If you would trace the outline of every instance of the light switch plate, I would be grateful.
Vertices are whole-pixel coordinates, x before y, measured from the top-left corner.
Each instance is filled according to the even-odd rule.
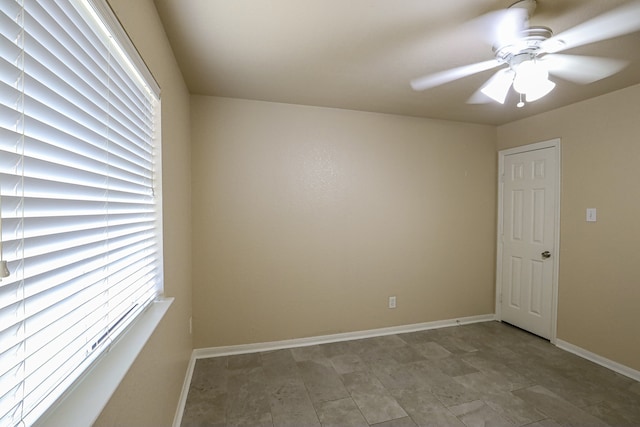
[[[596,222],[596,208],[587,208],[586,211],[586,221],[589,222]]]

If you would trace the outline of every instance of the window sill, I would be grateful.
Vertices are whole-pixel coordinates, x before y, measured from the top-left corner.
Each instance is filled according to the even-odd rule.
[[[60,400],[55,404],[36,422],[34,426],[61,427],[85,427],[93,424],[104,408],[131,366],[174,300],[173,298],[162,298],[152,303],[130,326],[112,346],[110,350],[100,357],[94,364]]]

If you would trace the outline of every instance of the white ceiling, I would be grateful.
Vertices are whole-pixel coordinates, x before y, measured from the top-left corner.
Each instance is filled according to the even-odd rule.
[[[421,92],[413,91],[409,85],[411,79],[427,74],[493,58],[492,47],[483,40],[483,32],[472,20],[486,13],[508,7],[515,0],[154,0],[190,92],[196,94],[331,107],[498,125],[636,84],[640,83],[640,32],[568,50],[562,53],[601,56],[629,60],[630,64],[620,73],[588,85],[581,85],[553,77],[557,88],[543,99],[516,109],[517,99],[512,90],[504,106],[496,103],[473,105],[465,102],[496,70],[490,70]],[[538,0],[538,6],[529,24],[549,26],[556,34],[631,0]]]

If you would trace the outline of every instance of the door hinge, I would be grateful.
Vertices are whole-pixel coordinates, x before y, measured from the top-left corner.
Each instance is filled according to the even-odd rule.
[[[500,293],[499,296],[499,302],[502,303],[502,293]]]

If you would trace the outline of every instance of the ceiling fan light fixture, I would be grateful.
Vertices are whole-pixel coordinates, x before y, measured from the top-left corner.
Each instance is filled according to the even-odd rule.
[[[515,67],[515,77],[513,81],[513,88],[519,93],[526,94],[531,91],[535,91],[537,86],[548,80],[548,73],[543,64],[541,64],[533,59],[522,62]]]
[[[532,102],[545,96],[555,87],[555,83],[548,79],[549,75],[545,66],[533,58],[522,62],[514,66],[516,74],[513,81],[513,87],[516,92],[525,95],[527,102]]]
[[[512,70],[505,69],[497,74],[485,84],[485,86],[481,88],[481,92],[495,101],[501,104],[505,102],[509,89],[512,84],[514,77]]]
[[[543,97],[549,93],[555,88],[556,84],[548,79],[538,83],[527,92],[526,93],[526,101],[531,102],[535,101]]]

